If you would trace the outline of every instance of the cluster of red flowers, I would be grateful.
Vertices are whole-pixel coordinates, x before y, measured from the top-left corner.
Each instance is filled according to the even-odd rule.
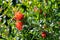
[[[24,15],[20,12],[19,11],[15,13],[14,17],[16,21],[15,26],[16,24],[16,28],[19,30],[22,30],[23,26],[22,28],[23,24],[21,21],[24,17]]]
[[[23,26],[22,28],[23,24],[21,21],[24,17],[24,15],[22,13],[18,12],[16,12],[14,16],[16,17],[14,17],[16,21],[16,23],[15,24],[17,29],[20,30],[22,30]],[[41,35],[44,39],[46,37],[46,33],[44,32],[43,31]],[[19,22],[19,20],[20,20],[20,21]]]

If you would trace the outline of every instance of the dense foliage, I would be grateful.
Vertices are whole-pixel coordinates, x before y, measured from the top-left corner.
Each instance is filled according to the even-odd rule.
[[[0,40],[60,40],[60,7],[59,9],[60,5],[59,7],[60,1],[58,0],[0,0]]]

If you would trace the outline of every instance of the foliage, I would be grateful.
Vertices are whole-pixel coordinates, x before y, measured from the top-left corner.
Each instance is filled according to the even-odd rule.
[[[59,9],[60,11],[59,7],[59,3],[60,5],[59,0],[2,0],[4,1],[0,0],[0,39],[3,40],[60,40],[60,12]],[[16,27],[15,22],[16,24],[16,20],[14,20],[14,16],[15,12],[16,12],[19,11],[23,14],[24,14],[24,19],[22,20],[18,20],[22,22],[23,22],[23,27],[22,25],[23,29],[22,30],[18,30]],[[41,36],[42,32],[46,32],[46,36],[45,34],[46,37],[44,38]]]

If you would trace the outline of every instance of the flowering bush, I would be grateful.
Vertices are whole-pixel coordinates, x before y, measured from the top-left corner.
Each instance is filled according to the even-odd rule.
[[[60,11],[59,6],[59,0],[2,0],[4,1],[0,0],[0,40],[60,40],[60,12],[59,9]]]

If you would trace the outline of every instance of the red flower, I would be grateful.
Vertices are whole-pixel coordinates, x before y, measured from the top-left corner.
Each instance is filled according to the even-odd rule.
[[[16,22],[16,27],[18,30],[22,30],[23,26],[22,28],[23,24],[23,23],[19,21]]]
[[[42,32],[41,36],[44,38],[46,37],[46,32]]]
[[[24,16],[22,13],[18,12],[16,12],[15,15],[15,20],[21,20],[25,17]]]

